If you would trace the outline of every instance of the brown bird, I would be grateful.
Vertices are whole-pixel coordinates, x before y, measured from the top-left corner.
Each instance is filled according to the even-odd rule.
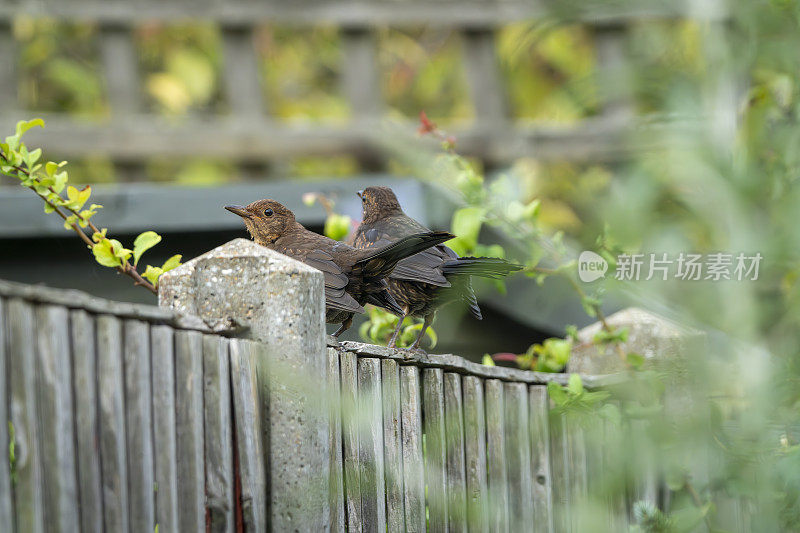
[[[417,348],[440,307],[458,300],[467,302],[470,313],[480,321],[482,315],[469,279],[471,275],[499,279],[523,267],[502,259],[482,257],[460,257],[451,249],[441,244],[400,261],[388,279],[390,293],[403,309],[400,320],[388,344],[394,347],[405,316],[421,317],[424,321],[421,331],[410,348]],[[404,213],[393,191],[386,187],[369,187],[358,193],[362,200],[363,220],[356,232],[354,244],[358,249],[368,249],[373,246],[383,247],[409,235],[429,231],[426,227]]]
[[[364,313],[363,305],[370,303],[400,315],[403,311],[388,291],[385,279],[400,260],[452,238],[451,233],[422,231],[387,245],[368,250],[361,250],[310,231],[297,222],[292,211],[274,200],[264,199],[245,206],[230,205],[224,208],[243,218],[246,228],[256,243],[289,256],[320,270],[324,275],[327,323],[342,324],[333,336],[337,337],[351,326],[354,313]]]

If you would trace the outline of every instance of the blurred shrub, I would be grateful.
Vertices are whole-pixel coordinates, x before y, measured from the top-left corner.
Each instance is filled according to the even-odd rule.
[[[597,91],[594,78],[595,62],[592,42],[585,29],[578,26],[559,27],[547,22],[526,22],[508,25],[500,30],[497,37],[497,53],[508,94],[512,116],[520,119],[565,122],[574,122],[597,111]]]
[[[218,31],[214,26],[208,23],[198,23],[175,25],[168,25],[157,23],[151,23],[138,27],[136,34],[137,41],[147,94],[152,104],[159,110],[169,114],[182,114],[191,109],[218,109],[221,100],[220,87],[221,49]]]
[[[472,118],[474,113],[468,94],[461,57],[461,48],[456,35],[452,32],[443,30],[410,30],[384,29],[379,34],[379,61],[382,91],[387,104],[394,115],[415,119],[422,109],[434,120],[444,123]]]
[[[14,35],[19,44],[20,74],[20,93],[24,107],[41,111],[59,111],[92,116],[101,115],[107,111],[102,79],[99,69],[96,27],[90,24],[69,24],[49,19],[34,19],[19,17],[14,22]]]
[[[339,75],[344,58],[337,29],[330,27],[279,27],[270,26],[259,29],[256,39],[256,45],[259,53],[263,58],[260,66],[264,82],[262,86],[271,114],[283,120],[310,120],[317,121],[344,120],[348,115],[348,105],[341,93],[339,85]]]

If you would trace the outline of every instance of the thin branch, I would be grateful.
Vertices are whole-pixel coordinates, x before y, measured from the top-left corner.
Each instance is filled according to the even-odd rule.
[[[133,279],[135,286],[141,286],[157,296],[158,292],[154,285],[142,277],[133,265],[126,260],[121,260],[121,265],[115,267],[117,271]],[[97,227],[88,219],[81,215],[80,211],[68,206],[58,206],[52,203],[48,198],[37,191],[34,186],[27,186],[48,205],[67,223],[68,217],[61,211],[60,207],[64,207],[90,228],[93,233],[100,233]],[[73,222],[68,224],[87,245],[91,250],[96,244],[88,237],[78,223]],[[30,178],[36,179],[29,170],[16,165],[8,165],[18,172]],[[5,153],[0,149],[0,157],[8,162],[8,160]],[[47,189],[60,197],[60,194],[51,186]]]

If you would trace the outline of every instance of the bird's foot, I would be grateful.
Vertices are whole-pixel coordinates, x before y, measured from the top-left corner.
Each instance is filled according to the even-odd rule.
[[[417,346],[412,346],[406,349],[405,348],[405,353],[409,356],[413,355],[420,356],[426,356],[429,354],[425,350]]]

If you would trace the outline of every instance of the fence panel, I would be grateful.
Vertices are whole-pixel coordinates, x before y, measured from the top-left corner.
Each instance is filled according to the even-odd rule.
[[[70,530],[113,531],[165,530],[268,531],[269,432],[269,353],[264,343],[241,339],[231,339],[177,326],[163,310],[74,298],[52,297],[27,290],[0,294],[0,369],[8,373],[8,381],[0,381],[0,416],[8,416],[12,425],[0,428],[0,444],[14,442],[14,466],[0,465],[0,509],[16,531]],[[327,480],[331,531],[403,530],[408,531],[511,531],[532,527],[538,531],[579,530],[567,507],[586,501],[588,490],[604,482],[607,449],[587,450],[586,437],[576,421],[560,415],[550,420],[545,382],[567,378],[473,364],[455,356],[413,355],[367,345],[349,344],[327,350],[330,419],[322,421],[329,433],[331,476]],[[624,501],[609,502],[609,519],[625,525]]]

